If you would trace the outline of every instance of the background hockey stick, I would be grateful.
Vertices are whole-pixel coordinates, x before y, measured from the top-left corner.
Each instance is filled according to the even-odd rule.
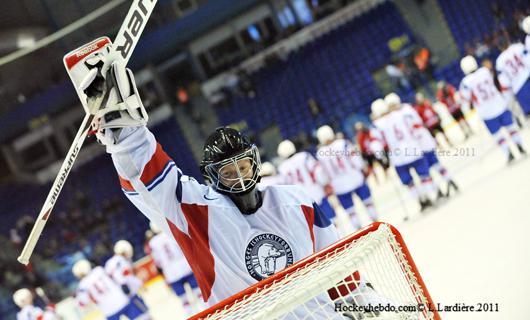
[[[49,217],[62,188],[75,161],[78,155],[82,145],[87,135],[95,114],[101,105],[106,95],[105,92],[96,98],[88,101],[78,92],[84,106],[89,111],[85,116],[55,180],[35,223],[32,230],[18,259],[21,264],[27,264]],[[120,28],[114,42],[109,55],[118,55],[120,59],[124,59],[124,65],[128,62],[144,28],[156,4],[157,0],[134,0],[123,23]],[[78,59],[83,53],[76,50]],[[65,65],[68,67],[66,60],[70,53],[65,58]],[[84,46],[89,52],[91,47]],[[104,38],[89,43],[92,44],[99,40],[106,39]],[[78,84],[74,83],[77,89]]]

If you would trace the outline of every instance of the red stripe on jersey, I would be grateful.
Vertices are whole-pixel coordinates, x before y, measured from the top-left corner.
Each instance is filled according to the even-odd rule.
[[[131,270],[128,268],[123,271],[123,276],[127,276],[131,275]]]
[[[210,249],[208,233],[208,206],[204,205],[190,204],[181,203],[181,208],[188,225],[188,234],[185,233],[178,229],[170,220],[166,219],[173,235],[185,256],[191,268],[201,290],[202,295],[205,302],[209,299],[215,279],[215,273],[214,269],[215,261]]]
[[[142,183],[147,186],[149,183],[163,171],[166,165],[171,159],[164,151],[158,142],[156,148],[151,158],[144,167],[142,172],[141,179]],[[119,177],[121,187],[127,191],[134,191],[132,184],[127,180],[121,177]]]
[[[476,104],[478,101],[477,97],[473,91],[471,97],[471,102],[474,104]]]
[[[132,185],[129,181],[125,179],[120,176],[117,178],[119,178],[120,184],[123,189],[127,191],[134,191],[134,189]]]
[[[91,303],[97,304],[97,301],[93,295],[89,290],[88,293],[89,299],[93,302]]]
[[[313,254],[315,251],[315,244],[314,229],[313,229],[315,217],[314,210],[314,208],[309,206],[301,205],[301,208],[307,221],[311,238],[313,245]]]

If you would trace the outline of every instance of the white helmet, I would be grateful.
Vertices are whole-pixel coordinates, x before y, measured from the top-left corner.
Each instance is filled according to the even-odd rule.
[[[460,66],[462,70],[466,75],[471,73],[478,69],[478,65],[476,60],[473,56],[469,55],[461,59],[460,64]]]
[[[122,255],[126,257],[127,258],[131,259],[133,255],[133,248],[131,244],[131,243],[126,240],[120,240],[115,243],[114,248],[114,253],[117,255]]]
[[[328,142],[333,140],[335,138],[335,134],[333,130],[330,126],[326,125],[325,125],[318,128],[316,134],[318,139],[321,144],[324,144]]]
[[[25,288],[24,288],[17,290],[13,295],[13,299],[16,305],[21,308],[32,304],[33,296],[30,290]]]
[[[296,148],[293,142],[289,140],[284,140],[279,144],[277,149],[277,153],[281,158],[285,159],[289,157],[295,153],[296,152]]]
[[[78,261],[74,264],[72,268],[72,272],[76,277],[80,279],[88,274],[89,274],[92,269],[92,268],[89,261],[84,259]]]
[[[401,104],[401,101],[400,96],[393,92],[388,94],[387,94],[384,99],[384,101],[389,108],[396,106]]]
[[[377,118],[388,112],[388,107],[384,100],[380,98],[372,102],[371,107],[372,116],[375,118]]]
[[[265,176],[272,176],[276,174],[276,169],[272,163],[268,162],[263,162],[261,165],[261,169],[260,174],[262,177]]]
[[[530,34],[530,16],[527,16],[527,17],[523,19],[521,26],[524,32],[528,34]]]
[[[157,224],[152,221],[150,223],[150,229],[156,234],[158,234],[162,232],[162,230]]]

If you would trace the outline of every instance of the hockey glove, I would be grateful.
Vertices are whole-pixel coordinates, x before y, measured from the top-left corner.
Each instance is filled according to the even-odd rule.
[[[111,62],[104,62],[101,56],[87,58],[86,65],[94,66],[81,83],[80,89],[87,95],[88,99],[93,99],[102,95],[109,95],[104,98],[99,110],[91,110],[95,115],[95,119],[92,124],[92,131],[96,136],[99,142],[107,146],[113,145],[117,143],[123,138],[123,132],[131,133],[131,130],[121,130],[125,128],[131,128],[145,126],[148,120],[148,116],[141,100],[137,89],[132,71],[128,69],[118,60]]]

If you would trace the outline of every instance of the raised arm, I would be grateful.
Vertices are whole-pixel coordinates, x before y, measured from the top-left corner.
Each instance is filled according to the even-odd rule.
[[[106,102],[96,115],[92,128],[99,142],[106,146],[106,150],[112,156],[112,160],[117,171],[122,190],[132,203],[145,215],[169,234],[174,233],[173,226],[181,230],[187,230],[187,222],[182,213],[182,202],[194,203],[209,188],[182,174],[175,163],[166,153],[146,126],[148,117],[138,92],[132,72],[119,62],[110,63],[110,68],[104,78],[91,73],[86,76],[80,89],[88,95],[107,94]],[[90,61],[96,69],[100,64],[96,61]],[[168,219],[172,224],[171,228]]]

